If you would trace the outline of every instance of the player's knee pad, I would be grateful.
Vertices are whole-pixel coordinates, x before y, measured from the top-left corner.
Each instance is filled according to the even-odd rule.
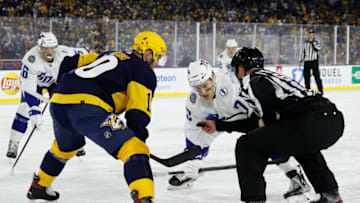
[[[78,150],[76,150],[69,152],[65,152],[60,149],[56,141],[55,139],[52,145],[51,150],[50,150],[53,155],[57,158],[61,160],[65,160],[64,161],[71,159],[75,154],[76,156],[76,154]]]
[[[135,190],[138,191],[138,196],[139,198],[148,197],[154,197],[154,188],[152,172],[149,162],[149,157],[145,154],[137,154],[130,156],[126,161],[124,165],[124,175],[130,190],[131,191]]]
[[[150,153],[148,148],[145,143],[136,137],[132,137],[122,145],[117,154],[116,157],[124,162],[126,162],[128,158],[134,155],[139,154],[143,154],[147,156],[148,158],[150,155]]]

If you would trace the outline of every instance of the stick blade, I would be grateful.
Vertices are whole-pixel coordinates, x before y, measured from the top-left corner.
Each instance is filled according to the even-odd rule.
[[[202,152],[201,147],[197,145],[196,145],[186,149],[185,151],[179,154],[178,154],[166,159],[162,159],[154,155],[150,154],[150,157],[154,160],[168,167],[172,167],[178,165],[194,158]]]

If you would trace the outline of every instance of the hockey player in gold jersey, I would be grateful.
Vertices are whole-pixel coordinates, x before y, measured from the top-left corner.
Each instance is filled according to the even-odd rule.
[[[85,136],[100,146],[115,158],[124,161],[124,174],[134,201],[138,203],[150,203],[154,198],[154,184],[149,159],[150,152],[145,142],[149,134],[146,128],[151,118],[151,104],[156,86],[156,78],[153,68],[166,59],[166,45],[162,37],[151,31],[140,32],[134,39],[133,48],[133,53],[117,52],[108,52],[98,55],[93,53],[86,55],[77,55],[73,57],[66,57],[62,64],[72,71],[62,74],[59,78],[58,86],[51,100],[50,110],[54,125],[55,140],[51,148],[46,154],[41,164],[38,174],[34,174],[34,179],[27,195],[28,199],[36,199],[55,200],[59,198],[59,193],[52,191],[50,186],[52,182],[61,172],[65,165],[66,161],[73,157],[79,148],[85,145]],[[117,115],[125,111],[126,124]]]

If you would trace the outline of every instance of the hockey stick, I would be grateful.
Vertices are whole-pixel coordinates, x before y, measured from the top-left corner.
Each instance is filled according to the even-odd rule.
[[[202,152],[201,147],[196,145],[189,148],[188,148],[183,152],[173,156],[169,158],[163,159],[156,156],[152,154],[150,154],[150,158],[159,163],[168,167],[172,167],[185,162],[194,158]]]
[[[236,165],[234,164],[232,165],[216,166],[211,167],[207,167],[201,168],[199,169],[199,173],[202,173],[211,171],[224,170],[236,168]],[[175,171],[161,172],[155,172],[154,171],[153,176],[156,177],[162,176],[169,175],[184,174],[184,171],[180,170],[179,171]]]
[[[15,81],[15,86],[19,87],[22,90],[41,100],[47,103],[50,103],[50,100],[42,95],[38,93],[37,92],[30,89],[24,86],[17,81],[16,83]]]
[[[200,168],[199,171],[199,173],[203,173],[205,172],[223,170],[232,169],[236,168],[236,164],[233,164],[231,165],[217,166]],[[183,170],[179,170],[179,171],[158,172],[154,172],[153,175],[155,177],[163,176],[168,175],[184,174],[184,172]],[[267,162],[267,165],[270,165],[283,163],[287,161],[289,159],[287,158],[280,158],[276,160],[271,160]]]
[[[21,156],[29,141],[36,129],[37,128],[36,125],[35,125],[30,133],[19,154],[16,158],[16,159],[13,165],[12,166],[10,173],[12,175],[14,175],[14,171],[15,167],[19,160]],[[46,103],[42,111],[42,115],[44,113],[49,103]]]

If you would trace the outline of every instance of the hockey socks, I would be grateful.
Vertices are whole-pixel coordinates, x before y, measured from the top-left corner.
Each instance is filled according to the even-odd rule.
[[[138,198],[141,199],[145,197],[149,197],[153,198],[154,196],[154,188],[152,172],[149,162],[149,158],[147,155],[143,154],[136,154],[131,156],[126,160],[126,161],[124,165],[124,172],[125,178],[129,187],[130,191],[132,191],[136,190],[138,193]]]

